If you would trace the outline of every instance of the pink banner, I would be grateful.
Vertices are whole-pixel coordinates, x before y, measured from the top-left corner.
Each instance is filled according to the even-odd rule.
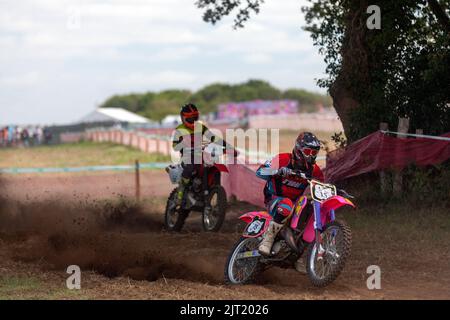
[[[414,138],[402,139],[386,135],[381,132],[376,132],[353,143],[344,149],[338,149],[328,154],[325,175],[327,181],[333,182],[370,172],[384,169],[393,168],[401,169],[411,164],[423,166],[442,163],[450,158],[450,141],[437,140],[425,138]],[[450,133],[443,135],[443,137],[450,137]]]
[[[257,177],[255,172],[257,168],[252,168],[242,164],[237,164],[228,166],[229,173],[222,176],[222,184],[224,187],[228,196],[235,196],[237,200],[247,202],[262,207],[264,206],[264,201],[263,190],[265,181]]]

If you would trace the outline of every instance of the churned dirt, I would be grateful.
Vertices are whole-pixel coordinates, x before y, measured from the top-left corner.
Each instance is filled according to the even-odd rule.
[[[418,242],[414,249],[407,245],[403,251],[397,243],[377,243],[377,234],[370,234],[354,225],[352,255],[344,271],[334,283],[323,289],[314,288],[306,276],[295,271],[275,268],[265,271],[255,284],[243,286],[224,285],[223,270],[227,256],[233,245],[239,238],[243,225],[237,218],[239,214],[253,209],[250,205],[234,204],[229,208],[224,226],[219,233],[202,233],[199,215],[194,213],[180,234],[169,233],[163,229],[164,197],[172,190],[163,171],[145,172],[143,197],[147,200],[138,204],[128,199],[134,195],[132,174],[118,174],[10,177],[2,178],[0,209],[0,299],[42,298],[47,299],[419,299],[450,299],[450,285],[449,252],[443,252],[432,244]],[[367,266],[374,264],[382,268],[382,290],[367,290]],[[66,290],[67,269],[68,265],[79,265],[82,271],[81,290]]]
[[[48,200],[70,202],[78,202],[82,200],[89,201],[94,201],[99,199],[126,198],[134,197],[136,193],[135,172],[114,173],[108,172],[99,172],[90,174],[83,173],[41,174],[2,175],[1,180],[2,187],[1,196],[4,198],[16,200],[23,202],[34,201],[40,202]],[[169,183],[167,175],[163,170],[141,170],[140,175],[140,192],[143,197],[148,198],[166,196],[174,187]]]

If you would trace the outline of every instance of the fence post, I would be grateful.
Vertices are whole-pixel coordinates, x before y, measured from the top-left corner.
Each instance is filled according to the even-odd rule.
[[[400,196],[402,192],[403,179],[402,170],[396,170],[394,174],[393,186],[393,190],[394,196]],[[408,133],[409,127],[409,118],[399,118],[398,130],[396,130],[400,133]],[[398,136],[399,139],[406,139],[406,137],[404,136]]]
[[[135,160],[135,185],[136,201],[140,201],[140,169],[139,160]]]
[[[388,186],[387,179],[387,175],[386,171],[382,170],[379,172],[380,180],[380,187],[382,194],[386,194],[387,192]],[[384,131],[388,131],[389,130],[388,125],[388,123],[382,122],[379,126],[380,130]]]

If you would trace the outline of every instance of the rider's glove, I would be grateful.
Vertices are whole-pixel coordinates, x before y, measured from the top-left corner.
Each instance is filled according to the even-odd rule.
[[[277,174],[283,177],[285,177],[291,175],[292,171],[292,170],[286,167],[282,167],[279,169],[278,170]]]

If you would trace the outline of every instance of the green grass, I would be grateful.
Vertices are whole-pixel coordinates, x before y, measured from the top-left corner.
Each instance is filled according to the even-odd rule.
[[[30,293],[36,292],[39,288],[41,286],[41,282],[37,279],[32,277],[18,277],[15,276],[11,277],[0,277],[0,300],[17,299],[26,298],[27,294]]]
[[[358,208],[357,210],[351,210],[345,209],[345,220],[350,224],[355,226],[362,232],[376,234],[379,240],[401,240],[403,245],[408,244],[425,242],[432,243],[440,243],[440,246],[450,247],[450,243],[447,243],[450,238],[450,222],[449,215],[445,208],[439,207],[433,207],[421,208],[403,204],[390,204],[386,206],[371,206]]]
[[[79,166],[102,165],[115,165],[132,164],[137,158],[141,163],[150,162],[165,162],[170,160],[170,157],[159,154],[153,154],[145,153],[131,147],[110,143],[79,142],[81,143],[62,144],[53,146],[43,146],[28,148],[12,148],[0,149],[0,167],[6,168],[13,167],[64,167]]]
[[[36,277],[20,276],[0,277],[0,300],[14,300],[37,299],[53,300],[70,299],[89,299],[82,290],[70,290],[66,288],[55,288],[54,285],[49,285]]]

